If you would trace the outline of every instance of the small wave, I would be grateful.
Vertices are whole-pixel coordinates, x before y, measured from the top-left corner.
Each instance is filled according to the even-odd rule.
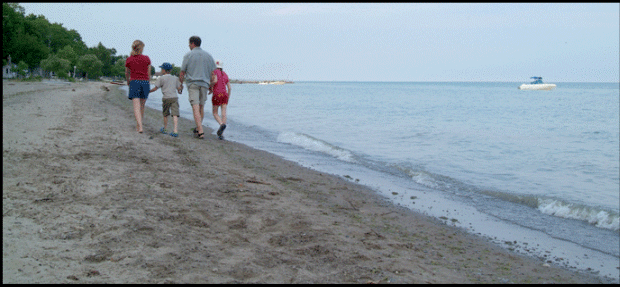
[[[316,151],[330,155],[344,161],[349,162],[355,162],[353,154],[351,152],[328,143],[305,134],[298,133],[294,132],[282,132],[277,136],[277,141],[282,143],[286,143],[298,146],[308,150]]]
[[[434,189],[443,189],[439,182],[434,179],[432,175],[426,172],[419,169],[408,167],[404,165],[398,164],[389,164],[389,166],[404,173],[409,177],[415,182],[421,185]]]
[[[449,186],[449,184],[448,183],[436,180],[432,175],[426,172],[422,171],[417,171],[409,170],[408,173],[412,180],[417,183],[424,186],[434,189],[442,190],[446,191]]]
[[[609,211],[594,207],[565,202],[557,199],[544,198],[534,195],[520,195],[511,193],[472,186],[459,181],[452,178],[427,172],[420,168],[409,168],[398,165],[392,165],[396,168],[404,172],[415,182],[421,185],[437,190],[463,195],[472,196],[475,194],[489,196],[504,201],[530,207],[536,209],[541,213],[557,217],[585,221],[599,228],[620,231],[620,217],[618,213],[613,211]]]
[[[521,195],[481,188],[466,184],[455,179],[445,176],[428,173],[424,171],[417,171],[406,169],[404,169],[414,182],[430,188],[458,194],[468,196],[475,194],[490,196],[507,202],[510,202],[534,208],[538,207],[538,198],[530,195]]]
[[[616,231],[620,231],[620,216],[616,213],[602,210],[591,207],[568,203],[552,199],[539,199],[539,203],[538,210],[543,213],[559,217],[586,221],[598,227]]]

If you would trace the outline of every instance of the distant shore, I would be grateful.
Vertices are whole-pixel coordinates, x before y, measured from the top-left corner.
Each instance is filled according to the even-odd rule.
[[[271,81],[260,81],[240,80],[230,80],[230,83],[241,84],[290,84],[295,83],[292,81],[275,80]]]
[[[234,79],[229,81],[232,84],[273,84],[277,85],[286,84],[292,84],[295,82],[291,81],[276,80],[272,81],[265,81],[245,80],[238,80]],[[125,80],[116,80],[108,79],[102,82],[108,82],[114,84],[127,84]],[[153,81],[152,79],[151,82]]]

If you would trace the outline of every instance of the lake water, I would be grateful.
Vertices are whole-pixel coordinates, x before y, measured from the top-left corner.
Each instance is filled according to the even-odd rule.
[[[449,225],[458,226],[518,252],[525,253],[571,268],[587,270],[618,280],[620,270],[619,209],[620,202],[619,83],[557,83],[557,88],[550,91],[523,91],[516,88],[522,83],[404,82],[299,82],[282,85],[233,84],[228,110],[228,126],[224,134],[227,139],[270,152],[313,169],[337,175],[372,188],[397,204],[440,219]],[[182,117],[193,119],[185,88],[179,99]],[[205,109],[205,125],[217,130],[218,126],[212,116],[210,96]],[[161,94],[160,89],[149,96],[147,106],[161,110]]]

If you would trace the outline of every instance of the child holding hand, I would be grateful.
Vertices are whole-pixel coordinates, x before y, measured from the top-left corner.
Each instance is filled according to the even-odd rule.
[[[158,78],[155,83],[155,87],[148,92],[153,92],[162,87],[162,109],[164,126],[160,131],[165,134],[167,133],[168,116],[172,114],[174,125],[173,132],[169,134],[174,137],[178,137],[178,124],[179,110],[178,97],[175,92],[175,91],[181,94],[182,90],[182,85],[178,77],[170,74],[173,67],[170,63],[164,62],[161,67],[164,75]]]

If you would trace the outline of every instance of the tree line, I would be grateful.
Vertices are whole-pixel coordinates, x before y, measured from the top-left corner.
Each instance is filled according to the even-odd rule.
[[[78,77],[82,78],[97,79],[102,76],[114,78],[124,78],[126,55],[116,55],[117,51],[113,48],[107,48],[100,43],[94,47],[87,47],[78,32],[74,29],[68,30],[58,23],[50,23],[43,15],[25,14],[25,9],[17,3],[3,3],[3,66],[7,65],[9,56],[12,61],[17,61],[16,71],[24,77],[26,70],[32,71],[39,67],[45,71],[52,72],[60,78]],[[174,67],[172,74],[179,74],[180,67]],[[155,75],[155,68],[150,71]]]

